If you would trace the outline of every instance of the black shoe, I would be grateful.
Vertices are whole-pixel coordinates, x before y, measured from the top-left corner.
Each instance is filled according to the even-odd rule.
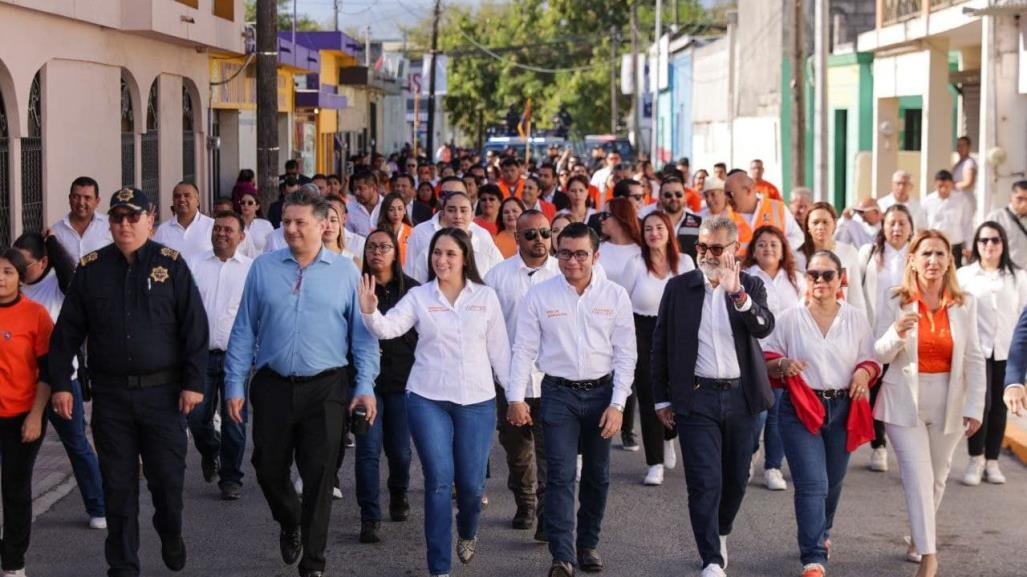
[[[325,573],[322,571],[308,571],[310,572],[305,572],[301,574],[301,577],[324,577]]]
[[[378,533],[380,526],[380,521],[361,521],[361,529],[358,542],[368,544],[379,543],[381,540]]]
[[[229,501],[233,501],[238,500],[241,496],[241,484],[229,482],[219,484],[222,500]]]
[[[410,506],[406,491],[396,491],[391,494],[389,510],[391,520],[395,522],[402,522],[407,520],[409,516]]]
[[[354,448],[355,446],[355,441],[353,435],[352,435],[348,433],[345,435],[345,439],[344,443],[346,448]]]
[[[595,549],[580,549],[577,555],[578,565],[583,571],[591,573],[600,572],[604,569],[604,564],[597,550]]]
[[[570,564],[566,562],[554,561],[546,577],[573,577],[574,573],[574,568]]]
[[[280,548],[283,562],[288,565],[294,564],[300,557],[302,550],[301,532],[299,526],[292,529],[283,529],[280,534]]]
[[[162,538],[162,545],[161,552],[163,561],[169,570],[177,572],[185,568],[187,556],[185,544],[180,534],[173,537]]]
[[[519,505],[516,513],[512,520],[511,524],[514,529],[521,530],[527,530],[531,529],[535,521],[535,506]]]
[[[535,541],[543,543],[547,543],[548,539],[543,520],[542,516],[538,514],[536,521],[536,529],[534,537]]]
[[[217,472],[219,468],[219,458],[216,454],[209,457],[204,456],[201,461],[201,467],[204,480],[208,483],[213,482],[217,477]]]
[[[634,434],[630,433],[622,434],[622,450],[630,452],[636,452],[640,450],[640,447],[637,442]]]

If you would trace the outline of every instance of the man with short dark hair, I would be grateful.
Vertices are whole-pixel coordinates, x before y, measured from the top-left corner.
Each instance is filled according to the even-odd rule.
[[[973,216],[975,208],[970,197],[954,190],[954,182],[952,174],[946,170],[939,170],[934,177],[935,190],[924,198],[922,205],[927,228],[942,231],[951,245],[956,267],[961,267],[964,259],[969,259],[972,253],[971,243],[974,237]]]
[[[722,181],[726,180],[728,175],[726,163],[722,162],[718,162],[713,165],[714,177]]]
[[[1014,264],[1023,269],[1027,269],[1027,180],[1021,180],[1013,183],[1008,205],[994,210],[986,220],[998,222],[1005,228],[1009,242],[1009,255]]]
[[[209,349],[204,398],[189,415],[188,422],[195,446],[201,455],[201,469],[205,481],[210,483],[217,477],[222,500],[238,500],[241,494],[243,473],[242,468],[246,437],[245,424],[246,408],[242,408],[243,422],[237,423],[229,418],[225,402],[225,381],[224,362],[230,334],[241,300],[244,283],[253,260],[237,250],[246,238],[244,221],[240,215],[232,211],[218,211],[215,215],[212,231],[212,250],[196,256],[189,262],[207,315],[209,327]],[[214,414],[220,410],[221,420],[220,433],[214,426]]]
[[[502,160],[500,164],[500,180],[496,183],[502,191],[505,198],[513,197],[520,198],[523,190],[524,182],[519,161],[513,157],[507,157]]]
[[[686,203],[687,193],[683,181],[675,177],[669,177],[661,181],[658,206],[658,210],[664,212],[670,219],[677,237],[680,250],[694,260],[696,255],[695,250],[695,243],[698,237],[698,231],[702,221],[702,217],[687,210]]]
[[[966,195],[969,199],[976,210],[976,205],[975,190],[977,182],[978,169],[976,161],[970,156],[972,143],[971,139],[967,136],[962,136],[957,139],[956,151],[958,159],[952,170],[954,186],[955,190]]]
[[[231,420],[242,424],[246,382],[252,369],[256,369],[249,391],[253,410],[254,468],[262,490],[280,530],[280,547],[283,561],[290,565],[302,556],[299,567],[301,577],[322,577],[325,569],[325,551],[336,462],[348,414],[361,405],[372,423],[377,410],[372,386],[379,370],[379,347],[359,317],[357,295],[358,272],[351,259],[333,253],[322,246],[322,236],[327,227],[328,203],[322,196],[301,190],[286,198],[282,223],[288,248],[258,256],[251,267],[226,352],[226,402]],[[294,458],[303,482],[302,506],[288,477]],[[353,401],[347,406],[349,353],[357,372]],[[296,303],[314,303],[303,308]]]
[[[518,309],[509,383],[506,393],[509,424],[516,426],[532,425],[534,419],[542,419],[548,477],[544,507],[545,529],[553,561],[547,577],[573,577],[575,564],[587,573],[601,571],[605,566],[597,549],[609,485],[609,465],[611,438],[620,431],[626,399],[631,391],[637,355],[632,305],[625,289],[594,272],[599,243],[598,235],[581,222],[565,226],[558,239],[557,263],[562,274],[529,288]],[[534,416],[525,400],[532,371],[537,367],[543,372],[540,409]],[[578,494],[577,528],[575,537],[575,480],[577,456],[580,450],[583,464]]]
[[[72,182],[69,193],[69,213],[51,226],[51,232],[57,239],[65,250],[77,263],[84,255],[99,249],[111,243],[112,239],[106,216],[96,212],[99,202],[98,184],[92,177],[80,176]]]
[[[753,187],[756,192],[766,198],[779,201],[783,201],[783,197],[775,185],[763,179],[764,171],[764,165],[762,160],[758,159],[754,159],[750,164],[749,176],[753,181]]]
[[[289,194],[296,191],[300,185],[296,179],[292,177],[287,177],[279,182],[279,199],[272,203],[268,210],[268,219],[274,228],[278,228],[281,223],[282,208],[284,203],[284,198]]]
[[[607,189],[607,181],[616,166],[621,163],[621,155],[614,147],[607,152],[604,167],[597,170],[593,173],[591,180],[591,185],[595,187],[599,192],[601,198],[605,197]]]
[[[328,182],[327,177],[323,174],[316,174],[311,178],[311,182],[315,184],[319,191],[322,196],[326,196],[329,192]]]
[[[211,233],[214,221],[199,211],[199,192],[194,184],[182,181],[173,188],[173,216],[160,225],[153,237],[154,241],[179,251],[188,260],[212,248],[211,241]]]
[[[288,178],[294,179],[300,185],[305,184],[311,181],[310,178],[300,173],[299,164],[296,159],[290,159],[285,162],[284,169],[285,167],[285,173],[279,176],[280,183]]]
[[[570,201],[564,192],[560,190],[560,185],[557,175],[556,167],[550,163],[544,163],[538,167],[538,177],[542,185],[542,193],[541,198],[555,206],[557,211],[569,209]]]
[[[379,193],[377,176],[372,171],[362,171],[355,174],[352,178],[353,194],[346,204],[349,215],[346,222],[346,229],[365,237],[369,234],[372,229],[377,225],[382,199]]]

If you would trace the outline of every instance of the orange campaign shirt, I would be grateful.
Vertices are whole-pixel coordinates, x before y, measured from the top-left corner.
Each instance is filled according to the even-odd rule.
[[[39,375],[38,359],[48,353],[50,337],[53,329],[53,323],[47,310],[41,305],[23,296],[19,296],[17,301],[9,305],[0,306],[0,418],[14,417],[29,412],[34,403]]]
[[[701,212],[703,198],[701,194],[693,188],[685,187],[685,202],[690,211],[694,213]]]
[[[947,311],[953,301],[947,291],[943,295],[940,308],[932,313],[918,294],[913,295],[917,303],[920,316],[917,333],[918,347],[918,370],[922,373],[938,374],[950,372],[953,349],[953,343]]]
[[[762,195],[766,198],[769,198],[775,200],[783,200],[782,195],[775,185],[765,180],[763,180],[754,184],[754,189],[757,193]]]

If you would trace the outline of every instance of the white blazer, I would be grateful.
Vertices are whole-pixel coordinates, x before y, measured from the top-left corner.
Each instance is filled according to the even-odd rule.
[[[953,434],[962,430],[962,418],[966,417],[982,421],[985,405],[986,379],[985,361],[979,345],[976,315],[977,303],[971,295],[965,295],[963,305],[949,305],[948,312],[953,348],[946,403],[944,434]],[[881,363],[890,365],[882,380],[874,412],[875,419],[901,427],[914,427],[918,420],[918,356],[916,332],[910,331],[905,339],[899,338],[893,323],[903,312],[917,312],[916,302],[901,307],[901,299],[897,297],[889,300],[888,310],[880,311],[880,321],[889,323],[888,330],[875,342],[875,351]]]

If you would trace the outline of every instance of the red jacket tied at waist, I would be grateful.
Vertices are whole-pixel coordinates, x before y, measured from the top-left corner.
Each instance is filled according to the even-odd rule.
[[[800,375],[778,379],[771,377],[770,381],[773,388],[782,388],[787,391],[798,418],[811,434],[818,435],[825,418],[825,411],[819,397]],[[852,452],[862,445],[872,440],[874,436],[872,412],[867,396],[851,402],[847,423],[847,439],[846,448],[848,452]],[[874,386],[880,373],[880,367],[874,361],[863,361],[856,368],[867,368],[872,376],[869,386]],[[778,353],[764,352],[765,361],[771,361],[784,357]]]

